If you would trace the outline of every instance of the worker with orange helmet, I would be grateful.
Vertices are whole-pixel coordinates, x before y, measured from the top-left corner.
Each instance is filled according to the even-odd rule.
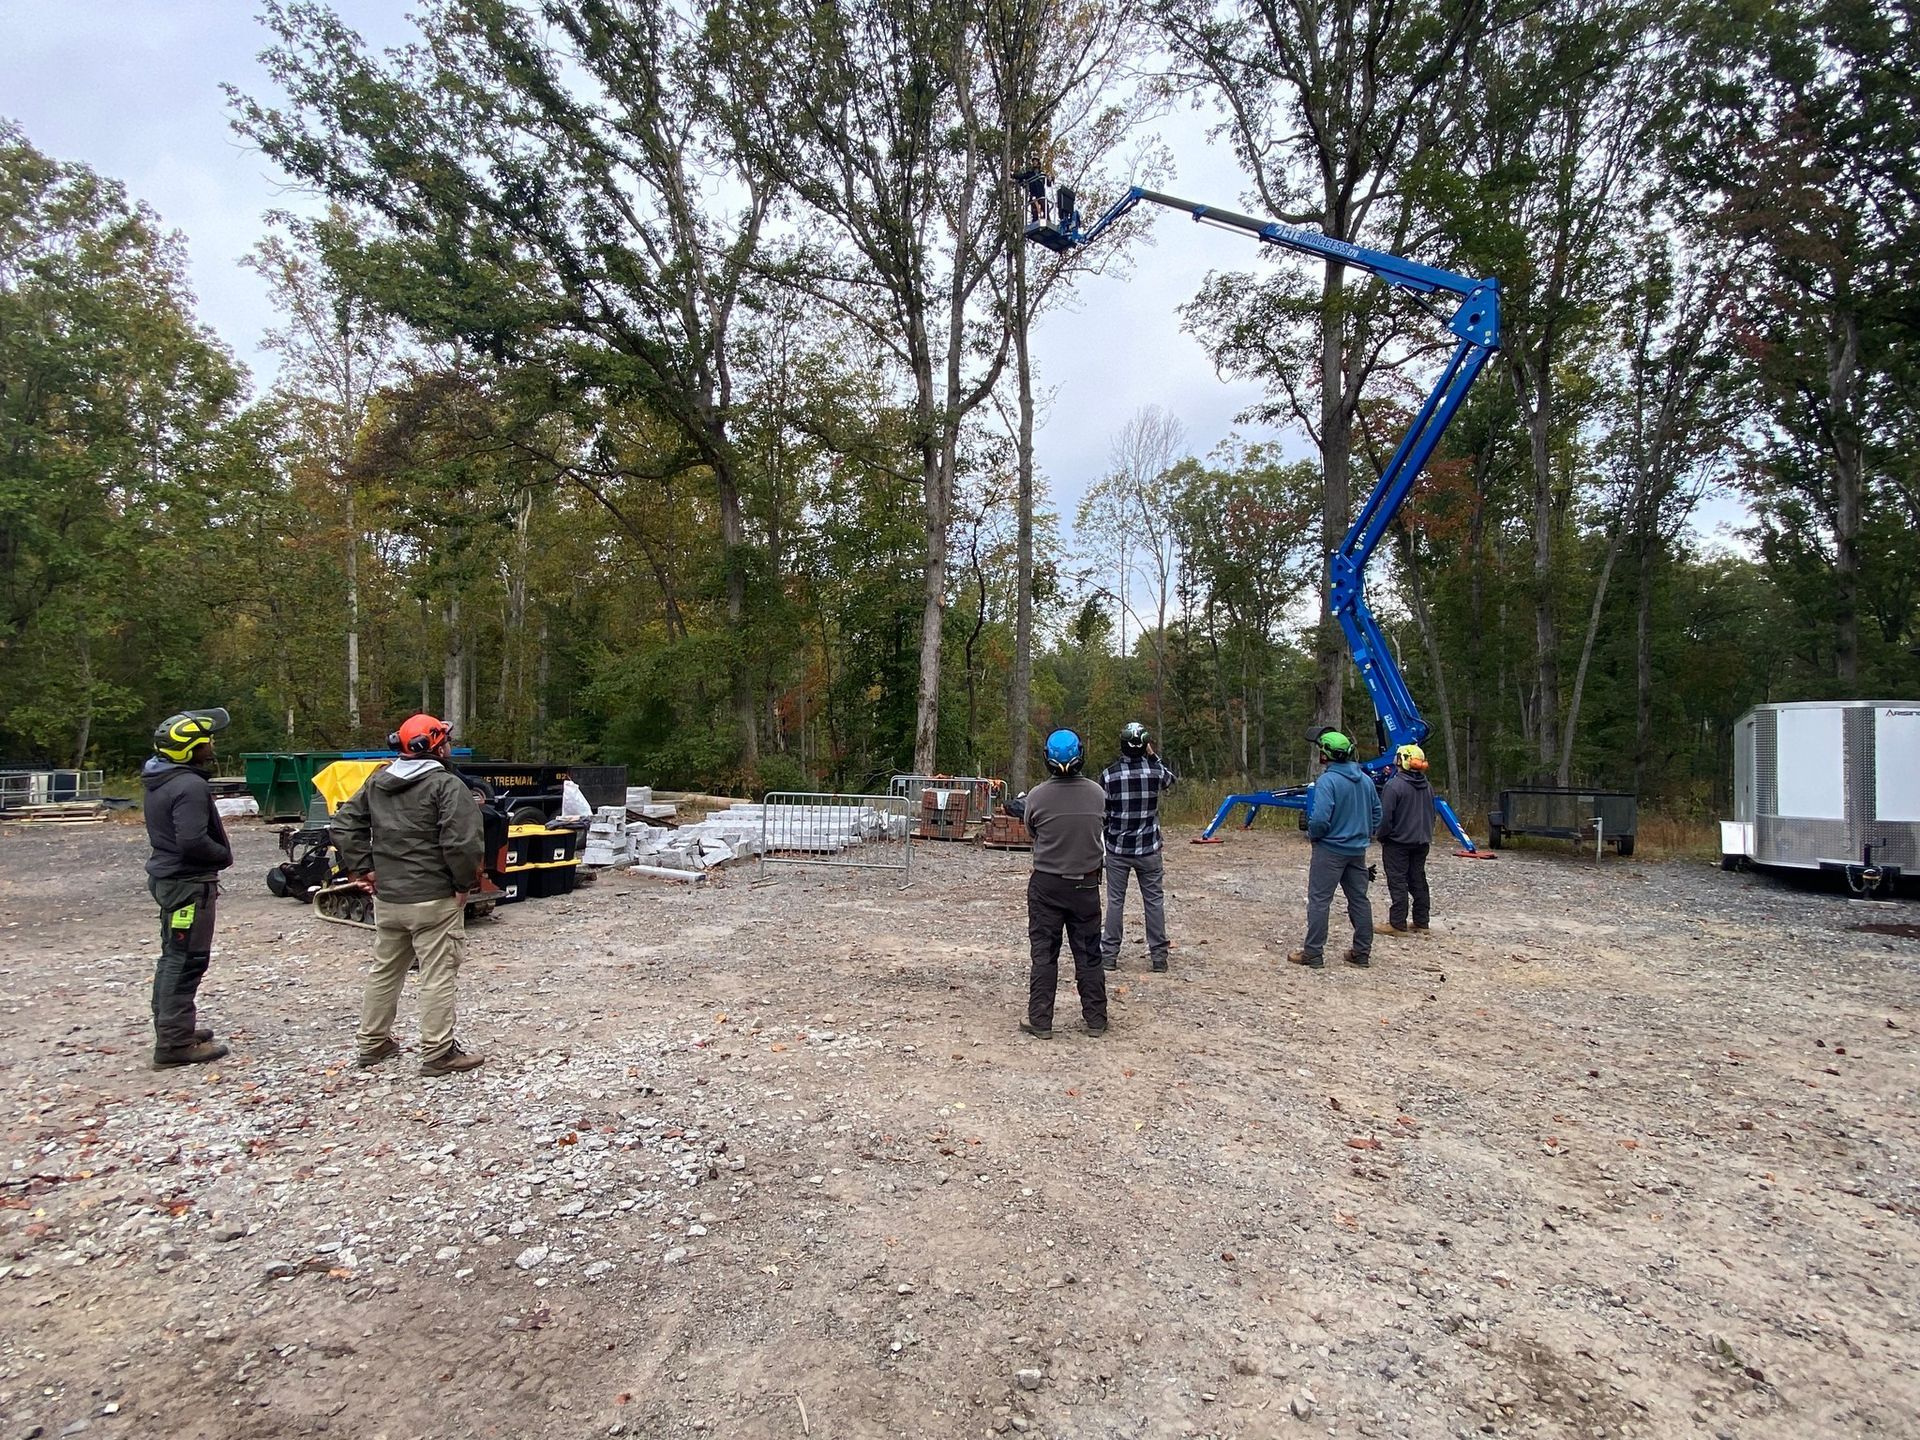
[[[401,1050],[391,1031],[408,968],[418,962],[422,1076],[442,1076],[472,1070],[484,1060],[463,1050],[455,1037],[455,988],[464,949],[466,898],[479,882],[484,845],[482,817],[467,783],[450,767],[452,727],[424,712],[410,717],[390,739],[402,757],[378,770],[334,813],[334,836],[345,872],[374,893],[375,955],[364,993],[356,1062],[362,1069],[378,1065]]]
[[[1427,777],[1428,760],[1418,744],[1403,744],[1396,749],[1394,770],[1383,788],[1381,818],[1377,832],[1390,896],[1389,933],[1399,935],[1409,933],[1409,905],[1411,909],[1411,931],[1423,934],[1429,931],[1430,903],[1426,866],[1435,818],[1434,799]]]

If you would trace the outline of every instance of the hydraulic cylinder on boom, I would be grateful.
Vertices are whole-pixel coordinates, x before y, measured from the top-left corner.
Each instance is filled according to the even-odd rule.
[[[1379,781],[1384,779],[1399,745],[1421,743],[1430,733],[1365,597],[1366,565],[1409,497],[1416,480],[1488,359],[1500,346],[1500,284],[1493,278],[1475,279],[1275,221],[1265,221],[1134,186],[1089,226],[1083,225],[1074,191],[1033,170],[1014,177],[1027,196],[1026,239],[1061,254],[1092,242],[1142,202],[1182,211],[1203,222],[1247,233],[1263,242],[1368,272],[1389,285],[1423,296],[1446,294],[1460,299],[1445,327],[1455,338],[1450,358],[1342,540],[1327,558],[1328,607],[1337,619],[1378,717],[1383,753],[1362,764]],[[1234,806],[1246,806],[1245,829],[1263,808],[1309,811],[1314,787],[1307,785],[1228,796],[1196,843],[1211,842]],[[1436,809],[1466,855],[1479,854],[1447,801],[1436,798]]]

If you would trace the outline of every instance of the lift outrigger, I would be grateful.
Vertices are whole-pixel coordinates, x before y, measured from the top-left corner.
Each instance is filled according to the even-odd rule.
[[[1090,243],[1143,201],[1181,211],[1196,220],[1251,234],[1263,242],[1366,271],[1388,284],[1423,296],[1445,292],[1462,298],[1445,327],[1457,338],[1451,358],[1341,542],[1328,558],[1329,601],[1376,710],[1383,752],[1362,765],[1378,782],[1384,779],[1399,745],[1421,743],[1430,733],[1363,593],[1367,562],[1408,498],[1417,478],[1487,360],[1500,346],[1499,282],[1492,278],[1474,279],[1275,221],[1265,221],[1134,186],[1090,226],[1083,226],[1074,191],[1031,169],[1014,178],[1027,195],[1026,239],[1060,254]],[[1228,796],[1196,843],[1219,843],[1214,836],[1235,806],[1246,806],[1246,829],[1264,807],[1308,812],[1315,788],[1310,784]],[[1436,809],[1466,856],[1481,856],[1446,800],[1435,798]]]

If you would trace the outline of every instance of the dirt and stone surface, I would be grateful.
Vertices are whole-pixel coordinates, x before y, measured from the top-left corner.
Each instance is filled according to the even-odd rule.
[[[612,874],[571,896],[513,906],[473,928],[461,986],[460,1037],[491,1058],[475,1075],[422,1080],[414,1052],[364,1073],[350,1059],[368,937],[266,893],[272,834],[240,829],[202,1011],[235,1049],[218,1067],[151,1073],[146,998],[157,923],[141,882],[142,831],[119,825],[0,831],[0,1440],[33,1437],[1057,1436],[1887,1436],[1920,1434],[1919,942],[1850,931],[1862,916],[1841,899],[1690,863],[1584,862],[1551,847],[1481,863],[1435,858],[1435,933],[1379,942],[1375,967],[1306,973],[1281,961],[1301,927],[1305,841],[1280,828],[1168,851],[1173,969],[1148,975],[1135,912],[1106,1037],[1080,1032],[1068,980],[1050,1044],[1017,1035],[1024,994],[1024,855],[927,845],[904,892],[884,875],[792,869],[762,887],[743,869],[702,890]]]

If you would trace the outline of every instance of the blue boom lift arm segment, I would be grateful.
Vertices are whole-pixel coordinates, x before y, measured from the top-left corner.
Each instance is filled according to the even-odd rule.
[[[1262,242],[1363,270],[1391,285],[1425,296],[1443,292],[1461,298],[1446,327],[1456,338],[1449,361],[1342,540],[1328,559],[1329,601],[1378,715],[1386,749],[1362,767],[1382,779],[1399,745],[1422,742],[1430,732],[1366,600],[1364,586],[1366,566],[1487,360],[1500,346],[1499,282],[1493,278],[1475,279],[1278,222],[1257,219],[1139,187],[1132,187],[1090,226],[1083,227],[1072,189],[1053,186],[1036,170],[1014,177],[1030,198],[1026,239],[1060,254],[1092,242],[1143,201],[1188,213],[1193,219],[1252,234]],[[1313,786],[1228,796],[1200,838],[1210,841],[1234,806],[1246,805],[1248,827],[1263,807],[1309,810]],[[1436,808],[1465,853],[1478,853],[1449,804],[1436,798]]]

